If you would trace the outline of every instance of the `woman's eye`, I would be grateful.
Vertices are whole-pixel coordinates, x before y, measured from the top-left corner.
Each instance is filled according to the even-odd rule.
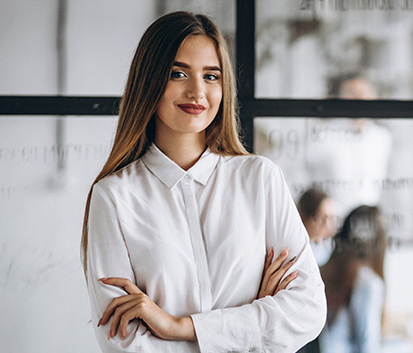
[[[204,76],[204,78],[210,81],[214,81],[219,79],[219,77],[217,75],[213,74],[208,74]]]
[[[177,79],[182,78],[186,76],[183,72],[179,71],[175,71],[171,73],[171,79]]]

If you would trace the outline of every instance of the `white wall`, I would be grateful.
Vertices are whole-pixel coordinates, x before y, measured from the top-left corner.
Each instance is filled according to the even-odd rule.
[[[57,117],[0,117],[0,310],[3,319],[0,324],[1,352],[99,352],[90,321],[89,301],[80,262],[79,253],[82,214],[88,187],[101,166],[109,150],[116,119],[112,117],[97,118],[67,117],[62,120],[63,134],[59,140],[56,136]],[[73,95],[121,95],[131,56],[143,31],[155,17],[153,2],[141,1],[76,1],[70,0],[68,4],[67,15],[66,42],[67,66],[62,93]],[[58,68],[56,42],[58,1],[38,0],[34,1],[1,1],[0,6],[0,94],[54,95],[58,93]]]
[[[51,94],[56,92],[57,68],[57,63],[55,51],[57,19],[57,1],[51,0],[32,0],[22,1],[0,0],[0,9],[0,54],[0,94]]]

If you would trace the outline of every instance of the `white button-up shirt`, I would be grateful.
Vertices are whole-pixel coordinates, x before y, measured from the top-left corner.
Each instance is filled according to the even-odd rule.
[[[308,341],[316,337],[324,325],[326,312],[324,286],[305,231],[280,169],[269,160],[259,156],[219,156],[207,150],[189,171],[182,170],[153,144],[144,156],[116,173],[100,181],[94,186],[89,217],[88,282],[92,311],[92,319],[99,344],[103,352],[269,352],[294,352]],[[198,342],[162,340],[156,337],[137,319],[128,324],[128,336],[123,340],[118,336],[107,340],[110,323],[100,327],[95,326],[112,298],[127,294],[122,289],[102,284],[98,279],[104,277],[122,277],[130,279],[167,313],[178,316],[192,316]],[[290,258],[297,255],[297,261],[289,271],[298,270],[298,276],[288,287],[275,295],[257,299],[266,253],[273,246],[276,257],[288,245]]]

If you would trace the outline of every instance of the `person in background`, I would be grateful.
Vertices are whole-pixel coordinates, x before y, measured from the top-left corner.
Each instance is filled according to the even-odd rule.
[[[351,99],[355,99],[368,100],[377,99],[377,93],[375,88],[371,82],[365,77],[361,74],[357,73],[349,73],[349,74],[332,78],[329,83],[329,98]]]
[[[311,125],[306,154],[311,157],[308,161],[308,183],[321,189],[336,201],[337,215],[341,220],[352,210],[360,205],[367,205],[374,206],[380,203],[382,196],[382,189],[379,183],[388,177],[388,171],[393,142],[391,131],[380,122],[370,117],[345,119],[341,118],[321,119]],[[366,78],[359,74],[351,74],[331,79],[329,98],[361,100],[371,100],[377,97],[374,86]]]
[[[332,239],[337,230],[337,219],[334,201],[324,192],[320,189],[316,188],[309,188],[301,196],[297,205],[301,218],[310,238],[310,244],[315,256],[318,266],[324,265],[328,260],[331,254],[333,247]]]
[[[335,203],[325,192],[318,188],[309,188],[300,196],[297,205],[301,218],[310,238],[310,244],[319,267],[323,266],[328,261],[333,249],[333,243],[332,239],[337,229],[337,219],[335,211]],[[301,353],[319,353],[320,351],[318,336],[316,339],[310,342],[297,352]]]
[[[303,225],[280,168],[264,157],[248,154],[239,140],[235,80],[225,42],[221,33],[208,17],[184,12],[175,12],[159,18],[145,32],[137,48],[120,106],[118,127],[110,156],[89,192],[85,211],[82,245],[95,334],[104,353],[133,352],[293,352],[318,335],[325,323],[326,309],[324,286]]]
[[[327,323],[319,338],[321,353],[381,353],[382,328],[385,288],[383,268],[386,245],[386,237],[382,212],[376,207],[363,205],[353,210],[346,218],[341,229],[334,238],[335,248],[328,262],[321,270],[323,279],[325,283],[328,308]]]

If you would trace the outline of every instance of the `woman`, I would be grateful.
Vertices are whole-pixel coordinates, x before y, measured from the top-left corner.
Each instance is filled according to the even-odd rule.
[[[310,243],[316,259],[318,266],[323,266],[328,260],[331,254],[333,248],[332,239],[337,229],[337,219],[334,201],[324,192],[317,188],[310,188],[302,194],[298,202],[297,207],[304,225],[310,237]]]
[[[361,206],[351,212],[344,221],[342,229],[335,237],[335,248],[330,259],[322,269],[322,276],[325,282],[328,307],[328,313],[327,324],[320,337],[321,347],[321,352],[348,353],[358,352],[367,353],[376,353],[381,351],[381,328],[384,300],[384,291],[383,266],[386,243],[383,220],[381,213],[377,207]]]
[[[238,138],[234,77],[224,40],[214,24],[206,16],[177,12],[162,17],[153,23],[144,34],[137,48],[121,104],[118,127],[112,151],[102,171],[95,181],[86,206],[83,237],[84,261],[97,339],[103,352],[196,352],[263,351],[292,352],[319,334],[325,319],[325,300],[321,278],[304,230],[280,170],[265,158],[247,155]],[[280,255],[272,262],[274,254]]]

